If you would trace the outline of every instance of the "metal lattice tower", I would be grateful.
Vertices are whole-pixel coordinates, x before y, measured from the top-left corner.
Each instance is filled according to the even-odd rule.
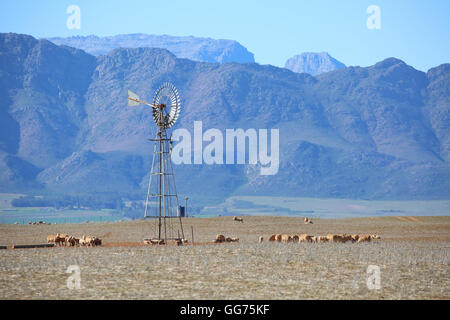
[[[156,220],[155,231],[155,238],[159,240],[177,240],[184,238],[184,234],[181,217],[177,214],[179,205],[171,159],[171,150],[172,140],[167,135],[167,130],[174,125],[179,115],[181,105],[179,96],[176,88],[171,83],[164,83],[156,92],[152,104],[139,100],[138,96],[132,92],[128,91],[129,106],[135,106],[142,103],[152,107],[154,120],[159,129],[155,139],[148,139],[154,142],[153,158],[151,172],[150,171],[145,207],[144,218],[152,218]]]

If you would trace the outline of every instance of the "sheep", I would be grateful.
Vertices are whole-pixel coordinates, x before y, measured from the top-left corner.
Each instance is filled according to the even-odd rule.
[[[290,235],[286,234],[282,234],[281,237],[281,241],[285,243],[293,242],[292,241],[292,237]]]
[[[300,235],[299,236],[299,242],[312,242],[313,238],[311,235],[306,234],[302,234]]]
[[[226,240],[225,236],[221,234],[217,234],[216,237],[216,239],[218,243],[225,242]]]
[[[328,233],[327,238],[330,242],[344,242],[342,237],[341,235],[333,234],[329,234]]]
[[[358,242],[357,240],[358,244],[360,242],[370,242],[371,240],[371,236],[369,235],[359,235]]]
[[[48,235],[47,238],[47,243],[55,243],[56,237],[56,235]]]
[[[235,221],[243,223],[243,218],[241,218],[234,216],[233,219],[233,221]]]

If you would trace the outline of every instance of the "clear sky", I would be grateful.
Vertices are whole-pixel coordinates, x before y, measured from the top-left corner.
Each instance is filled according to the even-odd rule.
[[[306,51],[311,52],[327,51],[334,57],[347,65],[369,66],[388,57],[396,57],[423,71],[443,63],[449,63],[450,45],[449,37],[450,25],[450,0],[291,0],[228,0],[224,1],[176,0],[162,1],[138,0],[2,0],[0,6],[0,32],[12,32],[29,34],[38,38],[55,36],[94,35],[102,36],[131,33],[164,34],[180,36],[194,36],[237,40],[255,55],[256,63],[284,66],[285,61],[292,56]],[[70,15],[66,11],[70,4],[80,7],[80,29],[68,29],[66,22]],[[380,29],[369,29],[365,23],[372,14],[365,11],[371,4],[380,7]]]

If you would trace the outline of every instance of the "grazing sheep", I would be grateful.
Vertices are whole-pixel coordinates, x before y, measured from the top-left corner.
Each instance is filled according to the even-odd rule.
[[[84,234],[83,236],[79,238],[79,245],[82,246],[86,246],[87,244],[86,237]]]
[[[328,234],[327,237],[330,242],[344,242],[342,236],[337,234]]]
[[[348,241],[352,241],[352,236],[348,234],[340,234],[340,235],[342,238],[342,242],[344,242],[344,243]]]
[[[241,218],[235,216],[234,215],[233,220],[236,221],[243,223],[243,218]]]
[[[67,235],[63,234],[60,234],[58,233],[55,238],[55,245],[57,245],[61,246],[65,244],[65,239]]]
[[[292,235],[292,240],[294,243],[298,243],[299,241],[299,236],[297,235]]]
[[[261,235],[258,239],[258,242],[261,243],[263,242],[263,238]]]
[[[282,235],[281,234],[277,234],[275,235],[275,239],[277,242],[281,242],[282,238]]]
[[[371,237],[372,239],[376,239],[377,240],[382,238],[380,236],[376,234],[372,234]]]
[[[272,242],[276,241],[276,236],[277,235],[273,234],[269,237],[268,241],[271,242]]]
[[[329,241],[327,237],[325,236],[318,236],[317,238],[317,242],[324,243]]]
[[[225,242],[226,240],[225,236],[221,234],[217,234],[216,237],[217,242],[222,243],[220,242]]]
[[[281,237],[281,241],[285,243],[293,242],[292,241],[292,237],[290,235],[286,234],[282,234]]]
[[[359,243],[362,242],[370,242],[371,240],[371,235],[359,235],[359,238],[357,242]]]
[[[352,237],[352,242],[357,242],[359,238],[359,235],[357,234],[353,234]]]
[[[313,237],[310,235],[306,234],[303,234],[299,235],[299,242],[311,242],[313,241]]]
[[[47,243],[55,243],[56,237],[56,235],[48,235],[47,238]]]

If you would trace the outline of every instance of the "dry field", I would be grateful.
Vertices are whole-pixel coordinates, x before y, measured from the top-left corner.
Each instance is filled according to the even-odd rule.
[[[0,250],[0,299],[450,299],[450,273],[449,264],[450,242],[450,216],[438,217],[400,217],[333,219],[314,220],[314,224],[305,225],[302,218],[282,217],[256,217],[244,217],[244,223],[232,221],[232,217],[183,219],[185,237],[191,241],[191,226],[193,226],[196,245],[176,246],[143,246],[138,244],[153,228],[153,223],[140,221],[128,222],[48,225],[0,225],[0,245],[44,243],[48,234],[67,233],[75,235],[90,234],[102,237],[104,246],[95,248],[53,248]],[[301,243],[258,243],[258,237],[262,235],[266,240],[271,233],[306,233],[323,236],[329,233],[375,233],[381,235],[381,240],[369,243],[323,243],[319,244]],[[69,275],[66,271],[72,264],[80,267],[81,289],[69,289],[66,282]],[[380,289],[369,290],[367,284],[369,264],[380,267]],[[239,244],[209,244],[218,233],[241,239]]]

